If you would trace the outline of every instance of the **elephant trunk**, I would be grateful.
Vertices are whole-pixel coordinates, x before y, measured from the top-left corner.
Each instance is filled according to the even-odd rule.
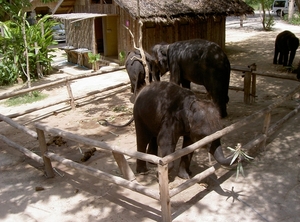
[[[233,156],[226,158],[224,156],[223,151],[221,146],[218,146],[216,150],[212,153],[211,153],[214,157],[216,161],[220,164],[225,166],[229,166],[231,163]],[[234,163],[235,163],[238,161],[236,160]]]

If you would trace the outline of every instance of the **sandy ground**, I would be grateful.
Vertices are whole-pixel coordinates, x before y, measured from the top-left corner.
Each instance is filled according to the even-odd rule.
[[[44,176],[43,167],[19,153],[0,141],[0,221],[7,221],[106,221],[160,221],[160,204],[152,199],[93,177],[84,175],[55,162],[52,163],[57,172],[54,178],[48,179]],[[299,139],[300,117],[298,113],[294,118],[289,121],[267,141],[266,151],[259,154],[252,163],[245,166],[246,177],[235,178],[235,170],[228,171],[223,168],[203,183],[197,184],[187,190],[172,198],[172,216],[174,221],[287,221],[291,222],[298,221],[300,216],[300,162]],[[121,129],[117,129],[100,125],[98,121],[104,118],[117,123],[122,123],[129,119],[132,113],[132,104],[128,101],[131,94],[129,88],[121,93],[101,99],[99,94],[95,95],[91,101],[71,111],[62,112],[40,120],[36,117],[52,110],[33,112],[14,120],[34,130],[33,121],[106,142],[108,144],[132,150],[136,150],[134,125]],[[277,34],[287,29],[300,36],[299,26],[293,26],[277,21],[273,32],[262,31],[259,16],[254,16],[245,20],[243,29],[239,27],[239,18],[228,18],[226,32],[226,51],[232,65],[246,66],[255,62],[260,72],[278,73],[291,76],[296,75],[288,72],[282,67],[272,64],[274,41]],[[243,104],[243,92],[230,91],[228,109],[229,117],[223,120],[224,126],[229,125],[267,106],[299,85],[297,81],[258,77],[257,82],[257,97],[255,103],[248,105]],[[125,71],[116,72],[73,82],[72,87],[75,98],[76,97],[107,86],[129,81]],[[223,147],[229,146],[234,147],[237,142],[245,144],[262,131],[263,118],[222,138]],[[49,146],[50,150],[76,162],[81,162],[82,155],[80,151],[85,151],[91,148],[71,141],[64,140],[65,143],[57,145],[54,140]],[[120,176],[118,168],[110,153],[98,149],[91,158],[83,164],[97,168],[114,175]],[[0,133],[39,154],[38,142],[1,122]],[[68,66],[63,68],[62,56],[58,56],[55,62],[65,72],[59,72],[45,78],[37,84],[45,83],[68,76],[91,71]],[[279,119],[299,105],[298,94],[278,107],[272,114],[272,123]],[[200,149],[194,156],[191,168],[194,174],[198,173],[209,166],[207,154]],[[67,90],[63,87],[57,87],[43,91],[51,96],[41,102],[43,104],[67,98]],[[149,175],[137,175],[137,181],[154,189],[158,189],[155,168],[151,167]],[[36,103],[12,108],[0,104],[1,114],[6,115],[41,105]],[[230,85],[242,86],[243,80],[238,73],[233,72]],[[175,176],[170,181],[170,189],[183,182]],[[135,170],[135,160],[128,158],[129,165]],[[3,86],[0,91],[2,93],[14,90]],[[294,66],[300,60],[299,51],[294,62]],[[53,140],[51,135],[47,135],[47,141]],[[55,109],[62,108],[59,104]]]

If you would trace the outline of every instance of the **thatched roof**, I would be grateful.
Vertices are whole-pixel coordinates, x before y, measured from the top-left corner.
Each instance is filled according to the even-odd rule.
[[[222,15],[226,16],[230,16],[234,15],[237,16],[249,14],[254,14],[254,9],[241,0],[140,0],[140,18],[144,21],[153,21],[157,22],[161,21],[165,22],[186,19],[188,20],[194,17],[198,17],[203,18],[210,16]],[[118,5],[127,11],[134,18],[138,18],[137,5],[137,0],[114,0]]]

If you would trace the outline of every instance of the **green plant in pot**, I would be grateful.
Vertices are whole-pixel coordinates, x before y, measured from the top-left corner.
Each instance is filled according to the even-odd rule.
[[[101,60],[101,56],[100,54],[96,54],[89,52],[88,55],[89,60],[88,62],[92,64],[92,67],[95,72],[97,69],[97,62]]]

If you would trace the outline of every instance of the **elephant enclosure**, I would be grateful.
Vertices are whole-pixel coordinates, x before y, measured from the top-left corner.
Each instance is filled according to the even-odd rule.
[[[42,166],[10,148],[1,149],[1,173],[5,186],[0,194],[1,198],[5,204],[0,211],[3,219],[23,218],[19,221],[34,219],[40,221],[54,220],[69,221],[158,221],[161,215],[158,201],[91,176],[79,173],[58,161],[52,161],[55,172],[55,178],[47,179],[43,177]],[[115,123],[123,123],[130,119],[132,114],[132,105],[129,101],[131,94],[129,88],[124,91],[103,99],[96,100],[73,110],[62,112],[37,121],[51,128],[56,128],[125,149],[132,152],[136,149],[134,124],[120,129],[101,125],[101,119],[106,119]],[[248,38],[228,41],[226,51],[232,65],[245,66],[255,62],[259,72],[277,73],[284,76],[293,77],[294,74],[284,72],[283,67],[272,65],[273,40],[277,34],[245,29]],[[230,90],[229,94],[228,117],[222,120],[225,127],[237,122],[267,107],[298,87],[299,82],[291,80],[258,76],[255,102],[248,104],[244,103],[243,92]],[[83,162],[83,153],[91,150],[94,146],[87,146],[81,143],[46,133],[46,140],[49,151],[74,161],[105,172],[115,176],[122,176],[119,168],[110,152],[99,148],[88,160]],[[191,206],[209,194],[216,185],[215,176],[211,176],[210,179],[195,184],[190,188],[175,196],[171,200],[171,204],[174,221],[183,221],[181,217],[186,213]],[[223,150],[228,154],[226,147],[233,147],[238,143],[246,144],[261,134],[269,120],[264,115],[255,121],[232,132],[222,138]],[[39,141],[9,126],[5,122],[0,122],[0,130],[2,134],[21,144],[40,156]],[[271,125],[299,106],[299,94],[295,93],[271,112]],[[197,174],[210,167],[207,154],[204,149],[199,149],[194,155],[191,167],[193,175]],[[138,183],[159,191],[156,174],[156,165],[150,165],[150,171],[148,175],[136,175]],[[35,130],[35,126],[31,121],[36,113],[31,113],[15,119],[19,124],[27,123],[28,128]],[[234,174],[236,170],[228,171],[222,168],[215,173],[220,184]],[[240,72],[233,71],[230,86],[243,87],[243,79]],[[171,190],[181,184],[183,180],[176,177],[177,164],[171,174],[169,184]],[[51,90],[44,90],[53,96],[61,94],[61,87],[56,87]],[[135,158],[125,156],[131,169],[135,170]],[[201,97],[205,97],[202,87],[193,86],[193,90]],[[245,169],[246,173],[251,170],[252,165],[247,165]],[[197,215],[192,218],[202,218],[200,208]],[[277,134],[267,140],[267,144],[271,143]],[[0,147],[8,147],[3,143],[0,139]],[[265,48],[261,48],[262,41],[264,39]],[[26,109],[25,107],[18,107],[19,111]],[[295,62],[299,60],[299,55],[296,55]],[[243,36],[235,34],[237,39]],[[243,185],[243,179],[238,181]],[[209,206],[202,206],[205,210]],[[235,31],[229,29],[228,33]],[[188,221],[197,221],[193,220],[184,219]],[[266,39],[271,39],[267,43]],[[253,217],[251,221],[256,221]]]

